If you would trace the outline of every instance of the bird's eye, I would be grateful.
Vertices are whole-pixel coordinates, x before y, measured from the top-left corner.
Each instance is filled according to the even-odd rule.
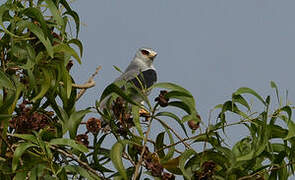
[[[149,51],[145,50],[141,50],[141,53],[144,55],[149,55]]]

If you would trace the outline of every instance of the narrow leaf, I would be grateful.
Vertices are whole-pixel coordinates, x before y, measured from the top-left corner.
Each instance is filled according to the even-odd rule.
[[[242,87],[238,89],[234,94],[235,95],[250,94],[251,94],[257,98],[259,100],[265,105],[266,105],[266,103],[263,99],[258,93],[251,89],[246,87]]]
[[[85,153],[86,152],[88,152],[88,148],[83,145],[78,143],[74,140],[73,139],[59,138],[55,138],[57,139],[52,139],[50,142],[51,145],[60,145],[69,146],[75,149]]]
[[[81,64],[81,60],[79,56],[73,48],[72,48],[67,44],[58,44],[54,46],[53,49],[54,53],[67,53],[75,58],[79,64]]]
[[[59,11],[54,3],[54,1],[50,0],[45,0],[46,4],[47,3],[49,10],[50,10],[52,15],[54,19],[57,23],[59,26],[63,26],[64,24],[64,22],[60,14],[60,11]]]
[[[141,137],[145,136],[143,134],[143,133],[140,122],[139,111],[140,108],[138,106],[132,105],[132,111],[133,121],[138,132]]]
[[[195,154],[196,154],[194,150],[193,149],[189,149],[187,150],[180,156],[179,165],[180,170],[181,170],[184,177],[189,180],[191,179],[191,175],[186,171],[185,166],[186,161],[188,161],[191,156]]]
[[[19,160],[24,152],[29,148],[32,147],[36,147],[36,145],[31,143],[21,143],[16,149],[13,156],[12,165],[12,171],[15,172],[15,171],[17,168],[17,167]]]
[[[110,155],[110,156],[115,168],[117,169],[123,178],[123,179],[127,180],[128,178],[127,179],[127,174],[123,164],[122,158],[122,154],[124,149],[124,145],[120,142],[118,142],[114,144],[111,150]]]

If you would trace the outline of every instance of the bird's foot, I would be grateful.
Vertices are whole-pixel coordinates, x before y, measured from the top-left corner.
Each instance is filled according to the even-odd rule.
[[[145,117],[149,117],[150,115],[150,113],[144,109],[140,109],[139,111],[139,115]]]

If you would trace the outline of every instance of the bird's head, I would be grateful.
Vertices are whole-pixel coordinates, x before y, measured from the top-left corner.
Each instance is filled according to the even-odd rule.
[[[157,51],[156,53],[153,49],[149,48],[141,48],[137,51],[136,56],[135,60],[136,59],[137,59],[141,61],[140,63],[145,64],[147,66],[151,66],[153,62],[153,61],[157,55]]]

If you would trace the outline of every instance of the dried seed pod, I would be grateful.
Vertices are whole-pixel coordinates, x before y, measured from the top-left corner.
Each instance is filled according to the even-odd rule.
[[[155,98],[155,101],[159,103],[158,104],[162,107],[167,107],[168,106],[169,98],[166,98],[165,96],[168,92],[166,90],[162,90],[157,98]]]
[[[196,130],[200,127],[200,122],[199,122],[201,119],[200,115],[197,114],[196,117],[197,117],[197,121],[193,119],[188,121],[188,126],[191,128],[189,129]]]
[[[93,118],[89,118],[86,123],[86,126],[87,130],[93,134],[97,134],[101,128],[101,121],[97,118],[91,117]]]
[[[84,145],[87,146],[89,145],[88,136],[87,134],[80,134],[76,136],[75,140],[79,143]]]
[[[175,176],[172,174],[165,172],[164,172],[161,179],[164,180],[175,180]]]
[[[74,64],[73,60],[71,60],[67,63],[66,67],[67,71],[71,71],[70,70]]]
[[[196,130],[200,127],[200,123],[195,121],[196,120],[189,120],[188,122],[188,126],[191,128],[189,129]]]

